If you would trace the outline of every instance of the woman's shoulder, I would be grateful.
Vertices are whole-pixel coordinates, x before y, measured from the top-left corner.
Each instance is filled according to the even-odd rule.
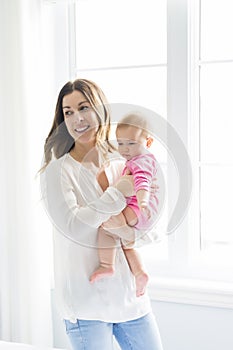
[[[125,161],[123,157],[121,156],[119,152],[115,151],[111,152],[109,152],[108,155],[108,160],[111,161],[116,161],[124,163]]]
[[[107,166],[110,166],[112,170],[113,169],[123,169],[125,165],[125,160],[119,153],[115,151],[115,152],[109,154],[107,162]]]
[[[74,163],[78,163],[67,153],[66,154],[59,158],[55,158],[50,161],[45,170],[46,173],[56,173],[62,171],[60,170],[65,171],[65,170],[70,171],[76,166],[78,166]]]
[[[58,158],[52,158],[52,159],[46,167],[45,170],[47,171],[51,171],[53,169],[60,167],[62,163],[63,163],[66,158],[67,154],[63,155],[62,157]]]

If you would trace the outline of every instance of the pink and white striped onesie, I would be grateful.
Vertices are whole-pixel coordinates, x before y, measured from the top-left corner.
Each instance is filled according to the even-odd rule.
[[[151,216],[148,220],[141,212],[138,204],[136,195],[126,198],[127,204],[135,213],[137,215],[138,221],[135,227],[138,229],[151,229],[155,222],[158,213],[157,209],[158,205],[158,199],[156,195],[155,184],[156,180],[157,166],[157,162],[153,154],[148,153],[136,156],[126,162],[125,167],[123,170],[123,175],[125,175],[127,168],[133,176],[135,193],[139,190],[142,189],[150,192],[149,202],[148,206],[151,212]]]

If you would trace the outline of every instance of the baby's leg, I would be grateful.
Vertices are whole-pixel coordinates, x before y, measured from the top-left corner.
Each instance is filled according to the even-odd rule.
[[[131,248],[130,247],[130,243],[128,247],[124,246],[123,247],[124,252],[129,265],[132,272],[135,277],[136,291],[136,295],[137,297],[142,296],[145,292],[146,286],[148,282],[148,276],[146,272],[144,271],[142,262],[140,256],[137,251]],[[124,216],[126,221],[129,226],[133,226],[137,224],[138,220],[138,218],[134,210],[127,206],[123,211]]]
[[[126,222],[128,225],[133,227],[134,226],[137,224],[138,220],[137,216],[133,209],[131,209],[128,205],[122,212],[125,218]]]
[[[100,227],[98,231],[98,251],[100,263],[99,266],[90,277],[90,282],[92,283],[100,279],[113,275],[114,271],[114,266],[116,251],[116,243],[115,239],[102,228]]]
[[[145,292],[147,283],[149,278],[147,273],[144,271],[142,262],[140,256],[137,251],[131,248],[129,248],[123,247],[125,255],[129,265],[132,272],[135,277],[136,291],[136,296],[138,297],[142,296]]]

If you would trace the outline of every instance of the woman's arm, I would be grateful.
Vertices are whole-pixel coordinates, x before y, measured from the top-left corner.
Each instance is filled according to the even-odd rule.
[[[41,176],[41,182],[42,194],[47,212],[54,225],[63,235],[72,239],[79,243],[86,244],[94,244],[96,237],[93,237],[93,230],[90,228],[98,228],[101,224],[109,219],[113,215],[119,214],[124,208],[126,204],[125,198],[120,191],[113,187],[109,187],[102,195],[102,196],[92,201],[85,206],[78,205],[76,196],[74,192],[72,184],[62,169],[61,164],[58,160],[49,165]],[[86,192],[84,188],[82,192]]]

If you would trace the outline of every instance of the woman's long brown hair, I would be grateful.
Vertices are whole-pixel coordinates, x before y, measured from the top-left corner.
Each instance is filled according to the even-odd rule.
[[[105,157],[109,151],[114,151],[114,146],[109,142],[110,122],[110,112],[107,100],[103,92],[94,82],[84,79],[78,79],[73,82],[67,82],[60,91],[56,105],[54,120],[50,131],[46,139],[44,147],[44,164],[43,169],[48,165],[52,158],[52,157],[59,158],[70,151],[74,146],[74,140],[70,135],[65,125],[62,105],[63,97],[71,93],[76,90],[81,92],[86,98],[95,112],[99,122],[99,128],[96,135],[96,145]]]

